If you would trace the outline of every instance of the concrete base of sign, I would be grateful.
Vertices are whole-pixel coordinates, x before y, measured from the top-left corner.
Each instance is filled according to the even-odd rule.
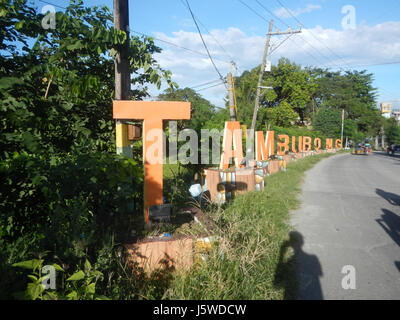
[[[210,200],[214,202],[220,203],[224,203],[228,199],[234,198],[235,194],[255,190],[256,181],[255,180],[254,168],[230,169],[222,170],[218,168],[210,168],[206,170],[206,183],[207,189],[210,194]]]
[[[124,245],[127,253],[128,265],[135,265],[149,274],[158,269],[165,269],[181,271],[188,270],[196,261],[205,260],[207,252],[211,249],[213,244],[216,240],[212,237],[199,238],[195,239],[187,237],[178,239],[151,241],[140,243],[130,244]]]
[[[151,273],[151,272],[160,268],[162,269],[166,267],[170,268],[172,267],[178,270],[187,269],[191,267],[193,263],[193,242],[192,238],[183,238],[181,239],[162,240],[150,241],[141,243],[127,244],[125,247],[127,254],[128,264],[135,264],[146,272]]]
[[[259,174],[260,168],[257,167],[257,161],[252,161],[252,167],[236,169],[237,168],[222,170],[218,168],[210,168],[206,170],[206,188],[210,193],[210,201],[218,203],[223,203],[229,199],[234,198],[235,194],[255,190],[261,190],[264,188],[264,184],[260,180],[264,178]],[[266,169],[267,174],[273,174],[282,171],[286,171],[286,166],[289,162],[315,155],[330,152],[337,152],[336,148],[327,150],[315,150],[286,154],[282,156],[276,156],[274,160],[262,161],[260,162],[268,162]]]

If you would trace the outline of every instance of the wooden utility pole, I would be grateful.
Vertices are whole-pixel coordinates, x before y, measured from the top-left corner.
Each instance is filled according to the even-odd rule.
[[[229,87],[228,88],[229,107],[230,121],[236,121],[235,105],[234,98],[232,80],[232,73],[228,73],[227,78]]]
[[[114,28],[126,32],[126,40],[122,45],[121,44],[115,57],[115,100],[130,100],[130,87],[131,83],[130,72],[130,63],[128,58],[129,42],[129,7],[128,0],[113,0],[114,12]],[[117,153],[132,157],[132,151],[130,147],[130,142],[128,139],[128,125],[116,119],[116,139]]]
[[[128,57],[129,43],[129,9],[128,0],[114,0],[114,29],[125,31],[127,35],[127,38],[123,45],[121,45],[116,55],[115,62],[115,100],[130,100],[130,65]]]
[[[271,18],[270,22],[269,27],[267,38],[264,49],[264,53],[262,62],[258,81],[257,85],[255,102],[252,121],[251,127],[251,130],[254,130],[257,117],[258,110],[261,91],[261,86],[263,75],[265,70],[266,60],[268,52],[271,35],[272,30],[274,21]]]
[[[341,144],[343,150],[343,139],[344,123],[344,109],[342,109],[342,117],[341,132]]]
[[[256,122],[259,105],[259,103],[261,95],[261,89],[263,88],[261,85],[263,76],[265,69],[266,64],[266,60],[268,53],[269,45],[271,36],[274,35],[282,35],[298,33],[302,32],[299,30],[291,30],[290,28],[286,31],[282,31],[272,32],[273,25],[274,21],[272,19],[270,20],[269,29],[267,34],[267,38],[264,49],[264,53],[262,62],[260,70],[260,73],[258,81],[255,101],[251,129],[254,130]]]
[[[230,117],[230,121],[238,121],[237,116],[237,110],[234,87],[234,82],[232,70],[232,61],[231,63],[230,68],[230,73],[228,73],[227,78],[228,86],[229,108]]]

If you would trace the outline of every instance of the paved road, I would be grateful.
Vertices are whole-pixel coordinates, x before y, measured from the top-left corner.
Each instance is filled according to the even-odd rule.
[[[299,263],[298,274],[300,282],[299,299],[400,299],[400,157],[390,157],[383,153],[377,153],[369,156],[347,154],[334,156],[324,160],[307,172],[305,182],[302,189],[302,207],[292,213],[292,221],[295,231],[293,235],[303,239],[304,244],[295,248]],[[342,289],[342,279],[347,275],[342,273],[342,268],[347,265],[355,266],[356,289]]]

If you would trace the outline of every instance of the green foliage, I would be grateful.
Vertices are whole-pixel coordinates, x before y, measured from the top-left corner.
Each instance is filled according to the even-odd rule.
[[[1,118],[0,139],[1,159],[7,158],[14,152],[26,151],[31,153],[48,155],[61,154],[66,152],[115,151],[114,124],[111,105],[114,94],[114,56],[116,51],[126,39],[126,32],[114,30],[112,23],[112,14],[107,7],[85,8],[80,0],[72,1],[65,12],[56,12],[56,30],[44,30],[40,25],[43,15],[35,13],[24,0],[14,1],[1,1],[0,9],[12,18],[11,22],[0,16],[0,22],[4,27],[4,36],[0,38],[0,46],[4,51],[1,56],[0,81],[0,112]],[[147,95],[147,84],[152,83],[160,87],[163,78],[172,86],[169,72],[161,69],[151,55],[160,51],[151,38],[130,37],[129,42],[129,56],[132,72],[133,98],[140,99]],[[28,47],[27,40],[34,37],[35,42],[32,48]],[[19,51],[13,41],[24,45]],[[21,23],[22,27],[15,29],[13,24]]]
[[[278,111],[269,110],[265,112],[266,108],[284,107],[282,111],[291,120],[283,120],[287,123],[296,120],[295,113],[300,117],[300,122],[305,119],[306,112],[306,107],[311,103],[311,99],[316,87],[314,80],[310,75],[308,71],[285,58],[281,58],[277,66],[273,66],[270,72],[264,73],[262,86],[271,86],[274,90],[267,90],[260,99],[260,107],[257,119],[256,129],[263,130],[266,123],[280,125],[283,123],[276,123]],[[250,71],[246,71],[239,77],[235,80],[239,119],[245,123],[250,128],[254,107],[259,70],[259,66]],[[293,112],[289,114],[287,112],[287,105],[290,105]]]
[[[186,101],[191,103],[191,116],[190,120],[180,120],[178,126],[178,130],[181,130],[185,128],[190,128],[196,130],[199,135],[201,130],[205,127],[207,122],[214,116],[216,112],[216,107],[207,100],[202,97],[192,89],[188,88],[173,90],[175,89],[167,89],[164,93],[159,95],[158,98],[159,100],[168,101]]]
[[[377,134],[382,124],[382,119],[376,106],[376,89],[372,87],[373,75],[362,71],[333,72],[326,69],[314,68],[303,68],[282,57],[276,66],[272,67],[271,72],[264,73],[262,86],[270,86],[274,89],[265,91],[261,98],[256,125],[256,130],[264,130],[267,124],[283,126],[289,126],[293,121],[296,112],[299,117],[298,125],[310,124],[310,120],[317,119],[319,111],[324,109],[345,110],[345,119],[349,121],[345,129],[345,135],[353,138],[359,134],[372,136]],[[245,71],[240,77],[235,79],[239,118],[243,122],[249,127],[252,119],[259,71],[259,66],[249,71]],[[330,123],[331,128],[324,128],[325,131],[334,134],[332,125],[335,119],[331,118]],[[321,121],[317,124],[313,123],[314,127],[321,127]],[[290,113],[288,106],[292,109]]]
[[[389,145],[394,144],[400,144],[400,126],[396,121],[395,119],[391,118],[390,119],[386,119],[384,128],[385,132],[385,134],[387,137]]]
[[[284,127],[289,127],[298,119],[298,115],[293,109],[286,101],[282,101],[277,107],[264,109],[265,113],[269,123],[273,125]]]
[[[339,110],[331,109],[320,109],[314,117],[313,122],[313,126],[316,130],[320,131],[327,136],[340,136],[341,130],[341,113]]]
[[[13,264],[13,267],[23,268],[31,271],[33,273],[26,276],[32,281],[28,283],[25,291],[16,293],[15,296],[17,299],[32,300],[79,300],[88,299],[103,300],[108,298],[102,295],[96,294],[96,282],[104,276],[100,271],[94,269],[88,260],[85,261],[84,266],[84,270],[78,270],[65,280],[65,282],[60,284],[58,289],[46,289],[42,282],[45,281],[49,278],[50,274],[42,276],[42,268],[44,263],[44,259],[34,259],[32,260],[19,262]],[[58,264],[51,264],[50,266],[54,267],[55,271],[64,272],[64,271]]]
[[[173,101],[187,101],[191,103],[191,116],[190,120],[180,120],[177,125],[178,131],[188,128],[195,130],[199,139],[198,143],[200,147],[198,150],[198,158],[200,162],[202,149],[201,148],[201,130],[206,129],[210,130],[215,129],[220,131],[223,130],[225,121],[229,121],[229,116],[227,110],[216,110],[216,107],[207,100],[202,97],[192,89],[188,88],[174,90],[172,89],[168,89],[163,93],[158,96],[158,100]],[[190,180],[187,175],[182,179],[177,175],[174,179],[167,184],[168,191],[167,192],[168,198],[180,198],[179,202],[188,195],[188,192],[174,192],[168,184],[170,183],[174,184],[172,189],[179,189]],[[183,166],[192,174],[196,172],[200,172],[203,166],[200,164],[198,165],[188,164]],[[186,142],[182,141],[178,141],[178,150]],[[168,166],[163,171],[169,171]],[[167,137],[169,137],[169,130],[167,130]],[[208,149],[211,150],[211,142]],[[179,164],[180,167],[183,164]],[[172,195],[170,191],[173,191]]]
[[[345,73],[337,72],[333,72],[323,69],[315,68],[310,70],[310,74],[316,78],[317,89],[313,98],[316,109],[325,108],[331,108],[339,110],[345,109],[345,119],[353,120],[357,125],[357,131],[370,135],[376,135],[379,130],[382,123],[382,119],[376,106],[376,90],[372,85],[374,75],[366,73],[366,71],[346,71]]]
[[[130,232],[142,224],[142,190],[143,182],[142,171],[133,160],[119,156],[102,153],[95,153],[57,158],[47,161],[41,157],[25,154],[0,162],[0,176],[2,182],[0,192],[0,241],[1,245],[0,254],[3,258],[0,263],[0,269],[11,276],[1,278],[1,288],[11,288],[10,292],[16,291],[22,284],[14,281],[14,272],[8,267],[14,263],[30,257],[34,252],[49,251],[66,265],[71,267],[87,257],[96,262],[98,253],[115,233],[118,237],[117,240],[123,242],[130,238]]]
[[[114,256],[118,246],[112,241],[124,242],[131,238],[131,231],[142,227],[143,180],[142,165],[134,160],[115,155],[115,122],[112,118],[112,100],[114,96],[114,56],[122,44],[128,40],[129,50],[128,55],[132,73],[132,97],[139,100],[148,95],[148,84],[160,87],[162,80],[172,87],[177,86],[171,80],[171,73],[161,68],[153,58],[153,54],[161,51],[149,37],[128,37],[125,32],[114,29],[111,11],[105,6],[85,7],[82,0],[72,0],[65,11],[56,13],[56,29],[42,29],[41,22],[43,17],[27,0],[6,0],[0,3],[0,214],[0,298],[9,299],[13,293],[26,288],[26,280],[23,273],[12,265],[33,267],[33,258],[40,252],[50,252],[49,260],[58,262],[69,276],[76,275],[64,284],[70,287],[70,298],[94,298],[97,291],[109,294],[112,298],[137,297],[132,281],[125,283],[121,279],[125,269],[120,266],[122,258]],[[45,298],[39,284],[40,274],[30,276],[30,298]],[[84,260],[92,261],[95,267],[89,269]],[[72,281],[82,273],[86,274],[82,280]],[[108,288],[113,285],[121,287],[115,290]],[[106,276],[97,278],[100,272]],[[32,272],[39,271],[36,266]]]

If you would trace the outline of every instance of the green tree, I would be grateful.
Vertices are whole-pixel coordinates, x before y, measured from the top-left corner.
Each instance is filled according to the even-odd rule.
[[[284,127],[288,127],[292,126],[293,123],[298,120],[299,115],[294,111],[292,107],[289,103],[284,100],[277,107],[264,109],[265,114],[266,114],[265,118],[268,119],[268,123],[272,124],[273,125]]]
[[[13,263],[32,259],[34,253],[51,252],[51,258],[66,264],[69,275],[88,258],[105,274],[104,281],[99,282],[97,288],[115,298],[133,297],[132,281],[127,285],[126,273],[118,267],[123,262],[115,256],[115,244],[110,240],[125,241],[142,221],[143,181],[141,166],[133,160],[115,154],[115,122],[112,117],[112,102],[114,95],[114,56],[118,48],[125,40],[129,41],[129,58],[132,70],[132,98],[141,99],[147,95],[148,83],[160,86],[163,79],[171,86],[170,72],[163,70],[153,58],[153,54],[160,51],[151,38],[143,37],[132,37],[126,40],[126,32],[114,30],[112,15],[107,7],[86,7],[81,0],[72,1],[65,11],[56,13],[56,29],[44,30],[41,25],[43,17],[27,0],[1,0],[0,5],[0,273],[0,299],[9,299],[16,289],[26,287],[21,280],[22,274],[11,267]]]
[[[216,107],[210,103],[207,99],[203,98],[202,96],[192,89],[188,88],[183,89],[167,89],[164,93],[159,95],[158,98],[159,100],[172,101],[187,101],[191,103],[191,116],[190,120],[179,121],[179,129],[188,128],[194,129],[200,135],[200,130],[204,128],[209,120],[212,119],[216,112]]]
[[[1,28],[0,49],[2,47],[0,75],[0,113],[1,117],[0,140],[1,158],[6,158],[14,152],[26,151],[46,155],[60,154],[74,150],[114,150],[114,122],[112,118],[112,101],[114,94],[114,65],[113,58],[119,45],[126,39],[126,33],[113,28],[111,11],[106,6],[86,8],[80,0],[73,1],[64,12],[56,12],[56,30],[44,30],[41,26],[42,15],[37,13],[23,0],[9,0],[0,2],[0,22]],[[129,42],[129,57],[132,69],[132,96],[136,99],[140,99],[147,95],[147,82],[160,86],[163,78],[172,86],[169,71],[162,70],[151,55],[160,51],[151,38],[130,37]]]
[[[334,72],[327,69],[313,68],[308,70],[313,78],[314,76],[317,85],[316,90],[313,96],[313,111],[314,115],[320,108],[330,108],[340,110],[345,109],[345,118],[357,122],[357,130],[367,135],[373,136],[377,134],[382,123],[381,117],[376,106],[376,90],[372,85],[373,79],[373,75],[369,74],[365,71],[358,71]]]
[[[400,126],[394,118],[389,118],[391,119],[386,119],[384,127],[385,131],[385,134],[387,137],[389,145],[394,144],[400,144]]]
[[[321,109],[315,116],[313,120],[313,125],[314,129],[320,131],[327,136],[333,137],[340,136],[341,128],[341,114],[339,110],[331,109]]]
[[[271,111],[265,112],[264,109],[290,105],[293,110],[300,118],[301,123],[308,117],[307,112],[307,107],[312,102],[311,98],[315,90],[316,86],[308,70],[304,69],[285,58],[281,58],[276,66],[272,66],[271,72],[264,73],[262,86],[270,86],[274,89],[265,91],[260,99],[260,107],[256,125],[256,129],[262,129],[271,119],[267,118]],[[254,108],[255,97],[258,79],[259,66],[250,71],[246,71],[239,77],[235,79],[237,100],[239,116],[239,120],[250,126]],[[272,115],[280,111],[272,111]]]

